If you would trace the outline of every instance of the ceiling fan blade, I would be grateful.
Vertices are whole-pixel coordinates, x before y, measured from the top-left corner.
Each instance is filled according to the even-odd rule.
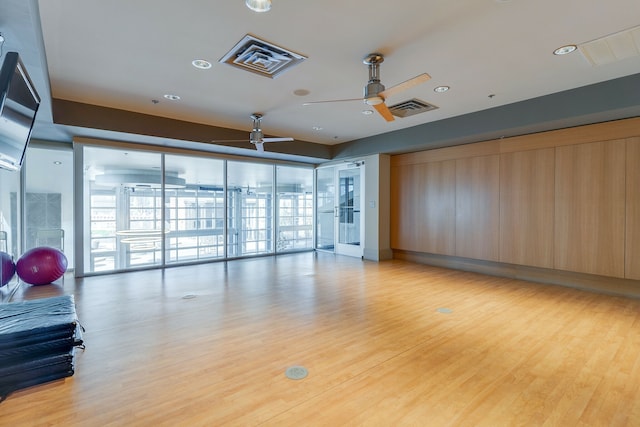
[[[349,99],[331,100],[317,101],[307,102],[303,103],[303,106],[326,103],[343,102],[359,101],[363,101],[363,98],[352,98],[354,99]]]
[[[373,105],[373,106],[378,112],[387,122],[394,121],[394,116],[384,102],[377,104]]]
[[[209,142],[216,143],[227,143],[246,142],[250,142],[250,140],[246,139],[234,139],[232,140],[212,140]]]
[[[418,85],[427,81],[431,78],[429,74],[423,73],[413,78],[386,89],[378,94],[386,99],[388,97],[393,95],[397,93]]]
[[[281,138],[275,137],[271,137],[269,138],[263,138],[262,141],[265,142],[281,142],[294,141],[294,138],[288,137],[279,137]]]
[[[250,116],[253,121],[253,130],[249,134],[249,139],[247,140],[240,139],[228,140],[211,140],[212,143],[237,143],[248,142],[255,145],[257,151],[264,152],[264,142],[277,142],[294,141],[294,138],[290,137],[271,137],[265,138],[261,129],[261,120],[264,114],[258,113],[254,113]]]

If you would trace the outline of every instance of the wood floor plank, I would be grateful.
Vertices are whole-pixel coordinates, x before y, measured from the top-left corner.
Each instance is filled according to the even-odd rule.
[[[425,266],[397,260],[376,263],[321,253],[304,253],[78,279],[66,278],[63,286],[20,287],[14,299],[35,299],[65,293],[74,294],[87,348],[76,355],[76,372],[73,377],[16,392],[0,405],[0,425],[148,426],[324,426],[328,425],[401,426],[591,425],[640,426],[640,301],[564,288]],[[305,366],[310,373],[304,380],[288,380],[283,372],[295,364]]]

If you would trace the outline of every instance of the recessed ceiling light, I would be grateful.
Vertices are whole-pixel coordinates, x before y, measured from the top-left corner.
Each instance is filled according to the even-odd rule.
[[[573,52],[577,49],[577,45],[565,45],[554,50],[554,55],[565,55]]]
[[[297,96],[306,96],[310,94],[310,91],[306,89],[297,89],[292,93]]]
[[[63,163],[60,161],[54,161],[53,164],[56,165],[60,165]]]
[[[166,94],[165,93],[164,98],[171,100],[180,100],[180,96],[171,94]]]
[[[316,131],[320,131],[324,129],[323,128],[319,126],[314,126],[313,125],[312,130]]]
[[[451,88],[448,86],[439,86],[435,88],[434,87],[434,92],[441,93],[448,91]]]
[[[192,65],[197,68],[200,69],[208,69],[212,67],[212,64],[209,62],[205,60],[201,59],[196,59],[192,61]]]
[[[373,114],[373,111],[371,110],[363,110],[362,113],[364,115],[369,115]]]

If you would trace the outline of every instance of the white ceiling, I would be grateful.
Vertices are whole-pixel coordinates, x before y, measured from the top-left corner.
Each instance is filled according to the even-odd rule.
[[[335,144],[402,129],[638,73],[640,69],[640,55],[600,66],[592,66],[579,51],[565,56],[552,55],[553,50],[568,43],[580,44],[640,25],[640,2],[634,0],[404,0],[392,1],[350,0],[273,0],[273,10],[261,14],[250,11],[241,0],[187,0],[183,1],[153,0],[41,0],[35,3],[38,7],[51,97],[222,127],[250,131],[250,113],[264,112],[263,129],[266,134],[325,144]],[[385,61],[381,66],[381,80],[388,88],[426,71],[432,80],[387,99],[388,106],[414,97],[439,106],[437,110],[387,123],[378,114],[362,115],[367,106],[359,101],[303,106],[303,102],[360,97],[369,76],[362,57],[371,52],[384,53]],[[308,57],[305,61],[273,80],[217,62],[247,33]],[[205,59],[213,63],[212,69],[200,70],[190,65],[193,59]],[[436,93],[432,90],[441,84],[452,87],[447,93]],[[180,101],[165,100],[164,94],[180,95]],[[306,97],[293,94],[296,89],[310,92]]]

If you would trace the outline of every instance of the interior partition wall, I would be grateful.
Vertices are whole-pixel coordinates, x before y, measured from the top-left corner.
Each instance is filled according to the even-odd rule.
[[[248,160],[228,159],[188,152],[158,152],[129,148],[76,144],[82,172],[81,190],[82,194],[83,268],[77,272],[78,276],[161,266],[272,254],[291,251],[313,250],[313,170],[311,166],[286,165]]]

